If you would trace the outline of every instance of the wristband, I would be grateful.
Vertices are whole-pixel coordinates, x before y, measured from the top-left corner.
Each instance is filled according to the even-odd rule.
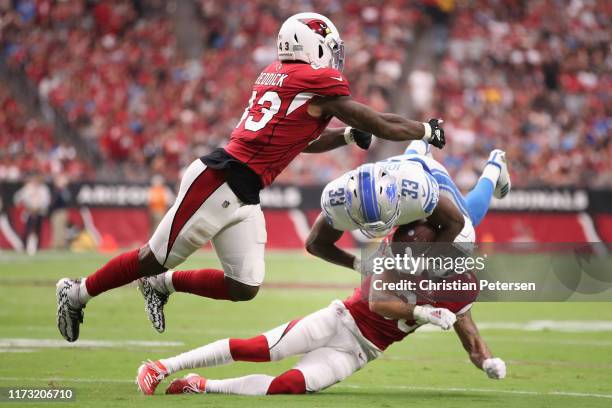
[[[413,317],[415,321],[416,322],[420,324],[426,323],[427,321],[426,314],[423,306],[421,306],[415,305],[413,311]]]
[[[431,138],[432,130],[431,126],[429,123],[425,122],[421,123],[423,124],[425,133],[423,138],[421,139],[427,142],[429,142]]]
[[[352,127],[348,126],[344,128],[344,139],[347,145],[354,143],[354,138],[351,131],[352,131]]]

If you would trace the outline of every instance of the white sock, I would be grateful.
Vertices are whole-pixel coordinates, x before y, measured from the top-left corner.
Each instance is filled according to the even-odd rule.
[[[484,169],[480,179],[485,178],[489,180],[493,183],[493,186],[497,186],[496,185],[501,172],[500,168],[498,166],[491,164],[487,164]]]
[[[159,360],[167,369],[170,374],[181,370],[222,365],[227,364],[233,361],[230,350],[229,343],[229,339],[223,339],[192,350],[167,359],[163,359]]]
[[[87,278],[82,278],[79,286],[78,297],[79,302],[83,305],[84,305],[93,297],[88,293],[85,282]]]
[[[227,394],[259,396],[266,395],[270,385],[275,377],[261,374],[257,374],[247,376],[221,380],[207,380],[206,385],[206,393],[212,393]]]
[[[163,274],[163,277],[165,286],[169,293],[174,293],[175,291],[172,280],[172,276],[175,271],[171,270],[169,270]]]
[[[408,146],[405,150],[413,150],[417,151],[419,155],[426,155],[429,151],[429,144],[426,142],[422,140],[413,140]]]

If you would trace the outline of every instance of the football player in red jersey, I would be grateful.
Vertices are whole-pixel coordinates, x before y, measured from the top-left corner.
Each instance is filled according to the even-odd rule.
[[[185,171],[175,203],[169,210],[147,244],[112,259],[96,272],[83,279],[61,279],[57,284],[57,327],[67,341],[77,341],[85,305],[91,298],[111,289],[139,280],[139,287],[145,299],[147,314],[155,329],[161,332],[166,328],[163,309],[172,291],[185,292],[211,298],[238,301],[251,299],[256,295],[264,277],[264,250],[266,239],[265,221],[259,203],[259,191],[271,183],[284,168],[301,152],[321,152],[354,142],[367,149],[372,134],[384,139],[401,141],[421,139],[439,148],[446,144],[440,120],[432,119],[425,123],[409,120],[395,114],[379,113],[351,98],[347,79],[343,76],[344,47],[338,31],[330,19],[315,13],[301,13],[288,18],[281,27],[278,37],[278,61],[267,66],[256,79],[248,105],[225,147],[194,161]],[[206,269],[187,271],[170,271],[208,241],[212,242],[224,270]],[[325,129],[334,116],[350,126],[342,129]]]
[[[398,274],[386,272],[378,276],[372,275],[345,301],[334,300],[329,306],[300,319],[293,320],[257,336],[248,339],[226,338],[170,358],[147,362],[139,367],[136,381],[142,393],[152,395],[160,382],[170,374],[183,370],[227,364],[237,361],[260,362],[277,361],[293,355],[303,355],[293,368],[277,376],[258,374],[220,380],[212,380],[193,373],[172,381],[166,390],[167,394],[190,393],[214,393],[248,395],[297,394],[320,391],[343,380],[380,356],[389,345],[403,339],[424,324],[430,323],[447,330],[452,326],[474,365],[493,379],[503,379],[507,371],[503,360],[493,357],[471,316],[470,310],[479,290],[427,290],[425,296],[416,295],[416,302],[408,303],[402,294],[394,292],[370,294],[377,289],[376,281],[397,282]],[[478,284],[475,276],[469,272],[437,281],[458,285]]]

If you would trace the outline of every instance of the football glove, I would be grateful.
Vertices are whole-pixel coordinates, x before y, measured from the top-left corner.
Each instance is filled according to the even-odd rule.
[[[353,143],[357,144],[360,148],[367,151],[371,143],[372,138],[372,134],[355,128],[350,127],[346,127],[344,131],[344,137],[347,145]]]
[[[505,378],[506,374],[506,365],[504,361],[499,358],[489,358],[483,361],[482,368],[486,373],[489,378],[494,379],[501,379]]]
[[[421,324],[431,323],[436,326],[440,327],[444,330],[450,329],[456,321],[456,315],[448,309],[442,308],[434,308],[428,304],[424,306],[414,306],[413,314],[416,323]]]
[[[423,123],[425,130],[425,135],[423,138],[423,140],[432,145],[440,149],[444,147],[446,142],[444,132],[444,130],[441,126],[444,120],[432,118],[427,122]]]

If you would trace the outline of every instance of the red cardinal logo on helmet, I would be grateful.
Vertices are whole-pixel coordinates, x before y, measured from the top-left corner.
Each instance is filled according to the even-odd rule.
[[[306,25],[312,30],[316,33],[320,35],[324,38],[329,34],[333,33],[325,22],[319,19],[303,19],[299,20]]]

